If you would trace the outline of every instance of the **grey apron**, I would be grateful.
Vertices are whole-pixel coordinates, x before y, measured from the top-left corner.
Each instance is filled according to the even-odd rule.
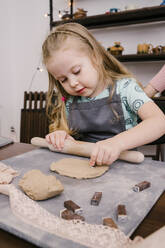
[[[78,132],[78,136],[74,138],[81,140],[91,142],[95,142],[106,139],[112,137],[117,134],[126,130],[125,128],[125,124],[122,107],[120,97],[120,95],[117,95],[114,91],[114,94],[111,100],[107,97],[101,99],[78,103],[77,101],[78,97],[74,97],[73,102],[69,106],[69,113],[68,120],[69,126],[72,130],[76,130]],[[115,115],[112,109],[116,111],[118,115],[118,119]]]

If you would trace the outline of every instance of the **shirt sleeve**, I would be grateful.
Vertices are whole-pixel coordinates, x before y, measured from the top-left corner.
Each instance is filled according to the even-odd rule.
[[[121,98],[121,100],[125,106],[128,111],[131,111],[135,113],[136,115],[138,112],[138,111],[143,104],[153,100],[147,96],[143,90],[138,84],[134,78],[127,78],[129,79],[124,79],[118,82],[118,93],[120,94]]]
[[[151,84],[153,88],[157,90],[157,91],[161,93],[161,92],[165,90],[165,65],[164,65],[161,70],[157,73],[149,83],[150,84]]]

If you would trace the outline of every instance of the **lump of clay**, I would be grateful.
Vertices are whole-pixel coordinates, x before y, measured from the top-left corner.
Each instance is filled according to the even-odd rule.
[[[21,180],[20,178],[19,185],[20,187],[31,199],[36,200],[44,200],[60,194],[64,189],[64,188],[60,181],[56,179],[56,177],[51,175],[47,175],[43,174],[40,170],[31,170],[24,174],[24,175]]]

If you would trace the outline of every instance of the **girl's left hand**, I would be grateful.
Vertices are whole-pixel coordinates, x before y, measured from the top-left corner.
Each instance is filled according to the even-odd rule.
[[[117,160],[119,156],[121,151],[120,150],[119,146],[113,142],[112,143],[110,138],[109,140],[105,140],[97,142],[95,144],[91,154],[90,163],[88,163],[92,166],[96,165],[94,164],[101,165],[108,165],[112,164],[115,160]]]

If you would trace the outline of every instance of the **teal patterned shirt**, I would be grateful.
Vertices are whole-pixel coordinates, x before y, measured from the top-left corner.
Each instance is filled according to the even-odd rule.
[[[120,95],[121,102],[125,121],[125,126],[126,130],[127,130],[137,125],[137,118],[138,118],[137,114],[140,107],[145,103],[152,101],[145,93],[138,84],[134,78],[125,78],[118,80],[116,83],[116,93]],[[109,96],[109,89],[105,89],[105,90],[101,92],[98,96],[91,98],[80,96],[77,101],[80,103],[81,102],[88,102],[94,100],[101,99]],[[69,103],[72,103],[74,97],[71,97],[67,100],[66,105],[66,111],[68,117],[69,109]]]

